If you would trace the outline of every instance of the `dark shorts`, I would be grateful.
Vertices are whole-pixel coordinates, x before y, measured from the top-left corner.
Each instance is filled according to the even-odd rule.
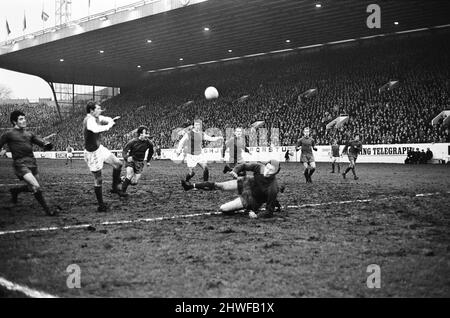
[[[253,196],[250,189],[245,189],[244,186],[244,182],[245,178],[239,178],[238,181],[238,193],[240,194],[240,198],[242,202],[244,209],[255,211],[259,210],[259,209],[262,205],[262,203],[257,202],[253,197]]]
[[[357,158],[357,156],[352,155],[348,155],[349,162],[350,161],[354,160],[352,161],[356,162]]]
[[[133,162],[128,162],[126,163],[126,167],[130,167],[133,168],[135,174],[141,174],[143,170],[144,166],[144,162],[142,161],[131,161]]]
[[[16,176],[21,180],[23,180],[23,177],[27,174],[31,172],[34,176],[38,174],[38,170],[36,160],[35,158],[20,158],[22,159],[15,160],[13,164],[13,166]]]
[[[312,154],[302,154],[300,160],[303,163],[308,163],[315,162],[314,157]]]

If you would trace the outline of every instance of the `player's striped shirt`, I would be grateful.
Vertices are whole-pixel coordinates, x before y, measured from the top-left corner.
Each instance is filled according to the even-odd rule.
[[[201,154],[202,150],[202,146],[204,134],[202,131],[196,132],[192,129],[188,134],[188,141],[186,145],[187,149],[187,153],[191,154],[192,155],[197,155]]]
[[[243,153],[246,149],[246,141],[244,136],[239,137],[235,136],[227,140],[223,148],[222,156],[224,156],[227,148],[229,149],[229,162],[236,163],[243,161]]]
[[[203,140],[210,141],[216,141],[223,137],[211,137],[202,131],[195,132],[197,131],[192,130],[186,133],[181,140],[178,146],[178,150],[180,153],[183,146],[185,153],[193,155],[200,155],[202,152],[202,148]]]

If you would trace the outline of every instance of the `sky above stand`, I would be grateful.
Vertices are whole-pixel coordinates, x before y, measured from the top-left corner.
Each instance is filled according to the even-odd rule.
[[[47,28],[54,26],[56,21],[55,16],[55,0],[0,0],[0,42],[12,39]],[[51,90],[48,84],[41,78],[0,68],[0,86],[8,87],[11,91],[11,98],[27,98],[34,102],[40,98],[53,98]],[[138,2],[137,0],[72,0],[72,9],[71,20],[76,20],[94,14]],[[41,16],[43,10],[50,16],[46,22],[42,21]],[[6,29],[6,22],[7,20],[11,32],[8,36]],[[24,21],[24,15],[26,18],[26,29],[23,31]]]

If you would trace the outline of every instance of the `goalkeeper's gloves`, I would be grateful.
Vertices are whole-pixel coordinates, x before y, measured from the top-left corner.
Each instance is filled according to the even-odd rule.
[[[229,172],[229,174],[235,179],[239,178],[238,177],[237,173],[233,171]]]

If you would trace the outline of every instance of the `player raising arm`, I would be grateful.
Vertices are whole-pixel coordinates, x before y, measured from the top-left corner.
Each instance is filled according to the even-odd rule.
[[[180,141],[176,151],[178,157],[184,149],[186,154],[187,166],[189,170],[188,174],[186,176],[185,180],[189,181],[195,174],[194,168],[198,165],[203,169],[203,180],[208,182],[209,178],[209,171],[207,166],[207,162],[202,153],[202,146],[203,140],[210,141],[217,141],[224,138],[222,136],[212,137],[208,135],[202,131],[202,124],[201,120],[194,120],[194,124],[193,129],[185,133],[183,137]]]
[[[32,192],[37,200],[44,210],[46,214],[51,216],[55,215],[55,211],[51,210],[48,206],[44,198],[40,185],[38,181],[39,177],[37,163],[33,153],[33,143],[39,146],[46,150],[51,150],[53,147],[51,143],[45,141],[26,129],[27,123],[25,115],[23,112],[16,110],[10,114],[10,118],[13,128],[3,134],[0,138],[0,150],[6,143],[12,153],[13,167],[16,175],[21,181],[25,181],[26,185],[10,189],[13,203],[17,204],[19,192]],[[0,151],[1,154],[5,151]]]
[[[145,160],[144,162],[146,152],[148,151],[147,158],[147,164],[149,164],[154,152],[153,145],[148,138],[150,137],[148,128],[144,126],[140,126],[137,130],[137,138],[133,139],[127,143],[123,150],[123,158],[126,163],[126,177],[122,184],[122,190],[125,194],[127,188],[130,184],[137,185],[140,179],[145,164]]]
[[[100,143],[101,133],[110,130],[115,124],[115,119],[109,117],[101,116],[102,110],[100,105],[92,101],[87,103],[86,110],[87,114],[83,122],[83,126],[85,146],[84,159],[88,166],[94,177],[94,189],[98,203],[98,212],[107,212],[107,207],[103,200],[102,189],[102,170],[105,162],[113,167],[112,193],[116,193],[120,196],[126,196],[119,187],[122,164],[118,158]]]

